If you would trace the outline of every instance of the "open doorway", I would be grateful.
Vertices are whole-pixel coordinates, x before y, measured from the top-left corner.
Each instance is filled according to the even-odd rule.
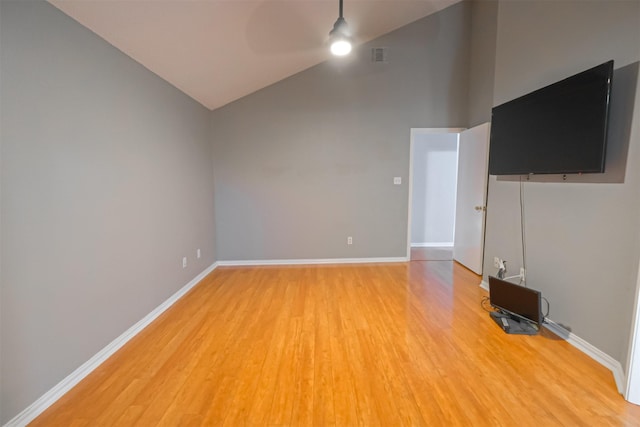
[[[411,159],[409,187],[410,193],[410,213],[408,238],[409,244],[407,257],[411,260],[452,260],[454,243],[458,153],[459,128],[448,129],[414,128],[411,132],[411,142],[410,155]]]
[[[489,123],[484,123],[469,129],[411,129],[410,156],[409,207],[407,246],[407,258],[413,260],[435,260],[452,259],[479,275],[482,273],[487,186],[488,147],[490,127]],[[432,253],[416,248],[437,248],[438,252]]]

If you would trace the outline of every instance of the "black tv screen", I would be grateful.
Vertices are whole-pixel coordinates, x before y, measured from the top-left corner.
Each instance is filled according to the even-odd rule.
[[[597,173],[604,173],[611,85],[613,70],[613,60],[600,65],[493,108],[490,140],[489,173],[495,175]]]
[[[490,304],[494,307],[510,315],[530,321],[540,325],[543,323],[544,318],[541,312],[541,292],[518,285],[490,276],[489,279]]]

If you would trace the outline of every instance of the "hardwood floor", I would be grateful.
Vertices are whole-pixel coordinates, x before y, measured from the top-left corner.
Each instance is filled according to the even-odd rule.
[[[410,257],[411,261],[449,261],[453,260],[453,247],[411,247],[410,253]]]
[[[219,268],[31,424],[35,426],[107,426],[292,425],[310,426],[397,425],[461,426],[595,426],[640,425],[640,407],[629,404],[617,393],[611,372],[546,330],[534,337],[505,335],[479,305],[486,292],[478,287],[479,277],[449,260],[405,264],[239,268]]]

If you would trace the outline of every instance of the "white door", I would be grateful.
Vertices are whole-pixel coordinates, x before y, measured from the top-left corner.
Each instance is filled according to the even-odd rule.
[[[490,123],[485,123],[460,133],[459,146],[457,194],[454,245],[454,259],[477,274],[482,274],[487,183],[488,175],[488,152]]]

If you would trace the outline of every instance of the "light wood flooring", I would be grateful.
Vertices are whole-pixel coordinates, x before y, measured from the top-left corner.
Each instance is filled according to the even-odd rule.
[[[453,247],[412,247],[410,253],[410,259],[413,261],[449,261],[453,260]]]
[[[412,425],[441,426],[640,426],[640,407],[625,402],[617,392],[611,372],[547,331],[533,337],[506,335],[479,305],[485,292],[478,287],[479,277],[451,261],[426,261],[401,264],[240,268],[219,268],[31,424],[35,426],[198,426],[202,425],[255,426],[376,426]]]

